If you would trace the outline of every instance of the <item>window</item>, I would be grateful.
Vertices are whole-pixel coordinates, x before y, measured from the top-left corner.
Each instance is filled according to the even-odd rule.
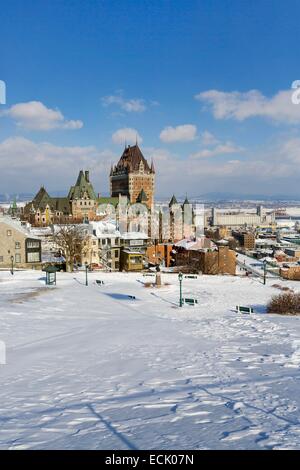
[[[39,241],[27,241],[27,248],[39,248]]]
[[[40,253],[38,252],[31,252],[27,253],[27,261],[28,263],[32,262],[30,263],[36,262],[40,262]]]
[[[130,262],[133,264],[137,264],[141,263],[141,257],[139,256],[134,256],[130,258]]]
[[[16,263],[20,263],[21,261],[21,255],[20,254],[16,254],[15,257],[15,261]]]
[[[3,263],[4,259],[4,257],[2,256],[0,256],[0,263]]]
[[[15,242],[15,249],[20,249],[21,247],[21,243],[19,242]]]
[[[11,230],[7,230],[7,236],[12,236],[12,231]]]

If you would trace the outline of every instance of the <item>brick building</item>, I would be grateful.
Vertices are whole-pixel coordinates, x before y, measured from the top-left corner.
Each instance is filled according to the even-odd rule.
[[[239,241],[240,245],[244,247],[247,250],[254,250],[256,246],[256,241],[255,235],[253,232],[247,231],[236,231],[232,233],[234,237],[235,238]]]
[[[157,244],[153,244],[147,247],[146,254],[146,258],[150,264],[157,265],[157,264],[161,265],[161,264],[167,267],[171,266],[172,260],[172,251],[173,245],[170,243],[159,243]]]
[[[153,162],[150,167],[148,163],[144,157],[138,145],[137,144],[133,146],[128,145],[124,150],[119,162],[115,166],[111,168],[110,177],[110,188],[112,197],[118,197],[120,194],[128,197],[129,203],[135,203],[137,202],[145,204],[150,209],[154,201],[155,177],[155,172]]]
[[[227,246],[219,246],[215,249],[186,249],[182,247],[176,248],[177,253],[175,255],[176,265],[182,267],[187,267],[192,271],[197,272],[201,272],[204,274],[214,275],[219,274],[227,274],[236,275],[236,253]]]

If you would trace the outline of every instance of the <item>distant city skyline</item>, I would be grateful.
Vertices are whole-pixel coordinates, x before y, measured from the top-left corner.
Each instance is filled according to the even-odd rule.
[[[0,78],[6,85],[6,104],[0,102],[0,194],[35,193],[42,184],[51,192],[62,191],[69,187],[79,169],[89,169],[96,192],[109,194],[109,167],[120,158],[126,143],[133,144],[137,141],[149,162],[153,158],[156,170],[156,197],[187,193],[191,198],[208,193],[230,193],[238,195],[283,195],[300,199],[300,106],[292,97],[297,91],[291,84],[300,77],[295,46],[298,42],[300,5],[296,0],[266,2],[259,0],[250,4],[238,1],[178,0],[153,1],[103,0],[84,2],[13,0],[0,6],[4,20],[0,31],[1,59]]]

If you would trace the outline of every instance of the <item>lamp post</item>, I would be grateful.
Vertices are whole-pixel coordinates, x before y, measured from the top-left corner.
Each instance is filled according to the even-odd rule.
[[[11,255],[11,273],[13,276],[14,272],[14,257],[15,256]]]
[[[86,286],[88,286],[88,266],[89,266],[87,262],[85,262],[86,274]]]
[[[179,282],[180,286],[180,291],[179,306],[181,307],[183,306],[182,291],[182,284],[183,274],[180,272],[178,275]]]
[[[263,282],[265,286],[266,284],[266,268],[267,262],[265,259],[263,262],[264,271]]]

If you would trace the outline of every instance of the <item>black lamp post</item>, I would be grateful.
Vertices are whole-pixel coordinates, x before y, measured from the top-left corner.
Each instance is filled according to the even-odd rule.
[[[179,306],[181,307],[183,306],[182,291],[182,284],[183,274],[180,272],[178,275],[179,282],[180,286],[180,291]]]
[[[266,284],[266,268],[267,262],[265,259],[263,262],[264,272],[263,282],[265,286]]]
[[[86,274],[86,286],[88,286],[88,266],[89,266],[87,262],[85,262]]]
[[[13,276],[14,272],[14,257],[15,256],[11,255],[11,273]]]

